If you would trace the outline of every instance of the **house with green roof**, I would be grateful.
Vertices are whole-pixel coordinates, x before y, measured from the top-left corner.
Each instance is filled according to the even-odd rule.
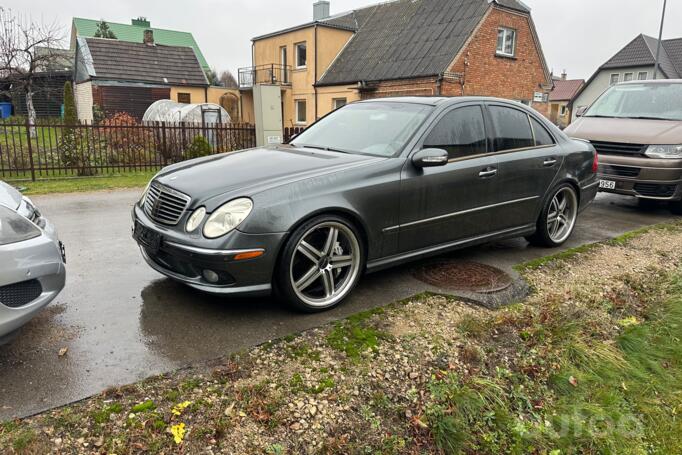
[[[161,45],[180,47],[191,47],[194,51],[198,60],[205,72],[209,70],[210,68],[196,41],[191,33],[187,32],[172,30],[151,27],[150,21],[142,17],[131,20],[131,24],[116,23],[107,21],[109,28],[115,35],[118,40],[136,43],[142,43],[145,30],[152,30],[155,42]],[[78,37],[90,38],[94,37],[101,20],[97,20],[74,17],[72,21],[71,42],[71,49],[75,49]]]

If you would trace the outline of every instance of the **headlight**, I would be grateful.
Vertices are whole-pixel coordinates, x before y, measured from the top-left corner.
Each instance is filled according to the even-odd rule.
[[[186,232],[190,233],[196,230],[200,225],[204,218],[206,214],[206,209],[203,207],[199,207],[201,208],[196,209],[189,218],[186,224]]]
[[[253,207],[252,201],[247,198],[239,198],[225,204],[212,213],[204,225],[203,232],[204,236],[208,238],[216,238],[224,235],[234,229],[245,220],[250,213]]]
[[[27,219],[7,207],[0,205],[0,245],[5,245],[24,241],[41,236],[41,231],[32,223]]]
[[[676,159],[682,159],[682,145],[651,145],[646,149],[645,155],[653,158]]]

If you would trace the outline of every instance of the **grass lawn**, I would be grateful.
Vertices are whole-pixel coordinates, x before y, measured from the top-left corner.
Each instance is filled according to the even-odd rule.
[[[102,453],[429,454],[607,454],[682,453],[682,222],[640,231],[523,268],[522,272],[534,291],[525,301],[497,310],[490,310],[443,296],[422,295],[319,328],[271,342],[202,367],[151,378],[136,384],[113,388],[87,400],[25,419],[0,423],[0,447],[11,453]]]
[[[149,172],[127,173],[119,175],[96,177],[86,177],[45,180],[33,182],[29,181],[23,182],[12,182],[13,185],[20,188],[25,188],[24,194],[29,195],[34,195],[91,191],[142,187],[146,186],[150,179],[155,175],[156,171]]]

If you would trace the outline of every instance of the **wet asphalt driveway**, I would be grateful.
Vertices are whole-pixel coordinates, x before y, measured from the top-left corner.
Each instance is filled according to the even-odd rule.
[[[408,266],[367,276],[344,306],[323,314],[305,315],[292,313],[270,299],[230,300],[206,296],[162,277],[144,263],[130,235],[130,210],[140,190],[37,197],[33,198],[42,210],[58,227],[67,249],[67,285],[63,293],[10,344],[0,348],[0,420],[27,415],[84,398],[111,386],[129,383],[156,374],[213,359],[268,340],[320,325],[362,310],[386,304],[430,288],[413,278]],[[665,209],[641,212],[634,201],[601,195],[579,221],[576,232],[566,248],[611,237],[644,225],[657,223],[672,218]],[[530,247],[522,240],[511,240],[453,253],[448,256],[487,263],[508,270],[517,263],[554,252]],[[68,347],[68,352],[60,358],[58,351]]]

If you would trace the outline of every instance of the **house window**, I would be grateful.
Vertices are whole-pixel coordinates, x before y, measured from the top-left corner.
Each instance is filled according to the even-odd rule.
[[[634,76],[633,73],[625,73],[624,76],[624,82],[632,81]]]
[[[619,83],[620,81],[620,74],[616,73],[610,75],[610,85],[614,85]]]
[[[307,120],[306,104],[306,100],[296,100],[295,102],[296,114],[296,123],[299,124],[305,124]]]
[[[503,56],[513,57],[515,56],[516,38],[516,30],[503,27],[498,28],[497,48],[496,53]]]
[[[638,73],[638,80],[647,80],[648,78],[648,73],[647,71],[643,71]]]
[[[335,110],[347,104],[347,99],[345,98],[337,98],[332,100],[332,109]]]
[[[562,105],[560,108],[560,114],[561,116],[565,116],[567,113],[567,107],[566,105]]]
[[[307,47],[305,42],[301,43],[295,44],[296,54],[296,68],[305,68],[307,65]]]
[[[189,104],[191,104],[191,95],[192,94],[188,93],[179,92],[178,94],[177,92],[177,99],[178,103]]]

